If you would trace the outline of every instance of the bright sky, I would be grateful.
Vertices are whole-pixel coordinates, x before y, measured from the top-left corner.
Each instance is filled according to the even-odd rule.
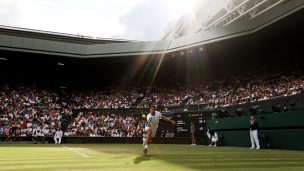
[[[165,28],[172,20],[179,18],[182,14],[191,10],[197,0],[0,0],[0,25],[10,26],[65,33],[104,38],[114,38],[136,40],[159,40],[163,34]]]

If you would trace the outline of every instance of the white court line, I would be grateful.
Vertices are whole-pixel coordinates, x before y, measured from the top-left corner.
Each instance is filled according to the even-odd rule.
[[[91,158],[91,157],[85,154],[70,148],[64,145],[61,146],[66,149],[67,149],[67,150],[78,154],[85,158]]]

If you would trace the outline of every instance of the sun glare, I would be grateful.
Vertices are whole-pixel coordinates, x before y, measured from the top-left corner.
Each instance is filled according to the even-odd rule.
[[[193,13],[195,6],[198,1],[199,0],[175,0],[173,4],[171,5],[174,7],[172,12],[174,16],[179,17],[185,14],[189,14]]]

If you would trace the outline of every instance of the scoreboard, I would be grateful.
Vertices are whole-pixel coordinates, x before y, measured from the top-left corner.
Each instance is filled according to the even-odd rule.
[[[176,121],[176,125],[174,129],[175,133],[175,137],[190,137],[191,135],[190,131],[191,123],[194,123],[195,127],[196,136],[198,137],[202,137],[205,136],[205,133],[207,129],[207,120],[210,119],[210,115],[205,113],[199,112],[195,112],[197,113],[184,113],[166,114],[162,114],[165,116]],[[172,126],[163,122],[161,122],[160,125],[160,129],[173,129]]]
[[[187,137],[191,136],[190,130],[191,124],[192,122],[195,126],[196,136],[201,137],[203,136],[207,128],[207,122],[208,116],[205,115],[207,114],[199,113],[182,113],[178,114],[174,114],[176,115],[176,136],[179,137]]]

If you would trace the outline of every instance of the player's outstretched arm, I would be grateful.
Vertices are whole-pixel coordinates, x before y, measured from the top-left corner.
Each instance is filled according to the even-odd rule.
[[[175,121],[168,118],[162,115],[161,115],[160,119],[164,120],[171,123],[173,125],[177,124],[176,123]]]

